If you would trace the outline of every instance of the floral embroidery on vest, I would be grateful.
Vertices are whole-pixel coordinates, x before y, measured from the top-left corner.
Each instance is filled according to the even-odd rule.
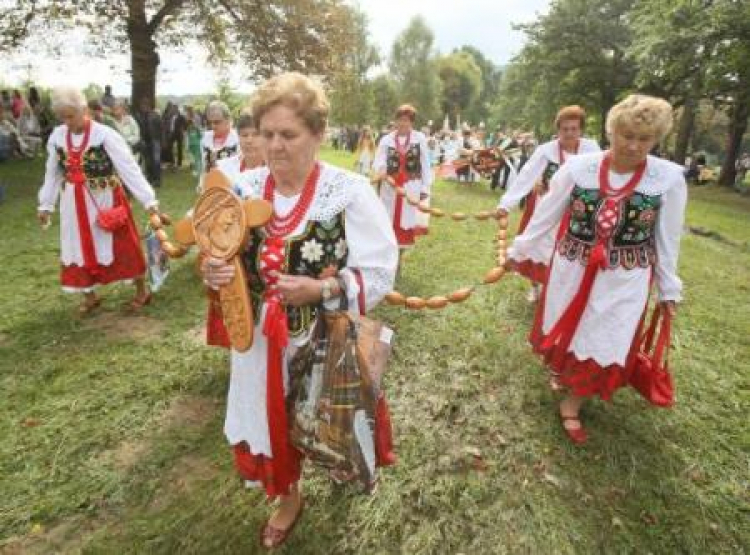
[[[335,275],[346,266],[348,251],[345,234],[344,213],[342,212],[327,221],[310,221],[300,235],[286,239],[284,271],[292,275],[308,276],[317,278]],[[255,311],[260,305],[265,285],[261,277],[260,268],[261,245],[266,238],[262,231],[254,230],[242,260],[247,273],[248,283]],[[294,307],[287,306],[287,313],[290,336],[298,336],[309,329],[317,313],[317,306]]]
[[[607,245],[608,267],[612,269],[620,266],[626,269],[645,268],[656,263],[655,235],[655,227],[661,202],[660,195],[647,195],[636,192],[622,202],[627,203],[620,212],[621,216],[614,232]],[[599,191],[594,189],[586,189],[576,186],[571,194],[570,209],[570,221],[565,235],[558,245],[558,253],[572,261],[578,259],[584,266],[588,261],[590,252],[596,242],[596,215],[601,203]]]
[[[409,180],[421,179],[422,174],[420,145],[418,143],[409,145],[406,155],[406,173]],[[388,175],[395,176],[399,171],[399,154],[395,147],[388,147],[387,156],[387,171]]]
[[[104,189],[108,187],[115,187],[119,185],[119,179],[117,179],[114,168],[114,164],[102,144],[95,146],[90,146],[84,153],[82,158],[83,164],[82,164],[87,184],[92,189]],[[65,148],[58,146],[57,149],[58,164],[62,171],[66,172],[67,157],[67,153]]]

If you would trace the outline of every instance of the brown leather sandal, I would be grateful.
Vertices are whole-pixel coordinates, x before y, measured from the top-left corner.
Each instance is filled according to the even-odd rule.
[[[88,315],[95,311],[95,310],[101,306],[101,298],[95,298],[94,302],[89,302],[85,301],[79,305],[78,309],[78,313],[83,316]]]
[[[284,544],[293,531],[302,516],[304,509],[304,499],[302,499],[296,515],[293,521],[287,529],[280,529],[273,526],[268,522],[261,528],[259,540],[262,547],[267,550],[273,550],[278,548]]]
[[[152,295],[149,291],[144,297],[134,297],[126,307],[133,311],[137,311],[150,304],[152,299]]]

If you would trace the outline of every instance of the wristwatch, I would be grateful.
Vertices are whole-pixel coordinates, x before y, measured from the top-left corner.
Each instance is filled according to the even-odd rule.
[[[330,300],[333,296],[333,281],[331,278],[327,278],[322,280],[321,291],[321,295],[322,301],[326,302],[326,301]]]

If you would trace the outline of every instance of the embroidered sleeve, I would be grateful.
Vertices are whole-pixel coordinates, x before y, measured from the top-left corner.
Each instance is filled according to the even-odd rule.
[[[123,184],[140,203],[147,209],[151,208],[158,204],[154,190],[145,178],[132,153],[130,148],[120,134],[109,128],[104,128],[104,147],[112,162]]]
[[[372,188],[362,179],[350,184],[356,190],[345,211],[345,222],[348,253],[347,268],[341,272],[347,284],[347,294],[349,305],[353,310],[357,310],[360,290],[351,270],[356,269],[360,272],[364,289],[365,310],[368,310],[375,306],[393,287],[398,259],[398,249],[394,233],[386,211]]]
[[[684,221],[684,217],[687,200],[687,187],[684,179],[681,175],[674,178],[680,180],[664,194],[656,228],[656,247],[657,251],[656,280],[660,301],[681,301],[682,282],[677,275],[677,264]]]
[[[39,205],[37,210],[44,211],[53,212],[55,208],[62,184],[64,180],[64,175],[58,160],[57,147],[54,140],[57,133],[53,133],[49,139],[47,145],[48,157],[46,162],[44,182],[39,192],[38,197]]]
[[[516,237],[509,251],[509,257],[517,262],[526,260],[546,264],[550,261],[554,248],[556,232],[564,213],[568,206],[571,193],[575,184],[570,168],[571,164],[566,164],[556,173],[551,182],[550,191],[541,198],[528,225],[523,234]]]
[[[528,195],[532,190],[536,181],[540,178],[547,164],[547,158],[543,155],[544,147],[538,147],[517,176],[511,183],[509,189],[500,200],[499,207],[509,212],[519,206],[522,199]]]

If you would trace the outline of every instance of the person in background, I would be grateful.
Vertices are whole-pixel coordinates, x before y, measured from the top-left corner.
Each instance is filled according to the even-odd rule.
[[[85,315],[96,309],[101,302],[95,291],[98,286],[119,281],[135,281],[136,292],[128,307],[135,311],[150,303],[151,295],[145,282],[146,262],[129,202],[125,194],[125,188],[151,213],[158,213],[158,203],[154,191],[144,178],[125,141],[116,131],[89,118],[85,97],[77,88],[59,87],[52,92],[52,107],[62,124],[55,128],[47,146],[48,154],[44,182],[39,192],[38,219],[42,226],[49,225],[52,213],[59,201],[60,219],[60,278],[64,292],[83,294],[84,298],[78,313]],[[106,230],[98,222],[103,213],[114,208],[124,209],[124,223],[116,229]]]
[[[186,106],[186,130],[188,150],[191,160],[191,169],[194,177],[198,177],[202,172],[201,140],[202,140],[203,129],[201,124],[201,120],[197,112],[190,106]]]
[[[11,112],[15,120],[18,120],[21,116],[25,102],[22,96],[20,91],[16,89],[13,91],[13,95],[11,105]]]
[[[22,110],[21,116],[18,120],[18,130],[22,139],[26,143],[28,150],[29,156],[36,156],[42,145],[41,128],[38,120],[32,109],[29,105],[25,105]]]
[[[111,111],[115,107],[116,99],[112,93],[111,85],[105,85],[104,92],[100,99],[100,103],[104,110]]]
[[[162,133],[161,118],[158,112],[152,108],[151,102],[146,98],[142,98],[140,105],[140,109],[135,118],[138,123],[141,138],[142,152],[143,159],[145,163],[147,176],[150,184],[154,187],[161,187],[161,139]]]
[[[28,90],[27,97],[27,101],[33,112],[38,118],[42,105],[41,98],[38,91],[36,87],[32,86]]]
[[[19,131],[15,120],[10,113],[6,112],[4,106],[0,105],[0,131],[5,137],[5,142],[10,145],[9,151],[11,156],[30,157],[30,152],[29,147],[24,140]]]
[[[2,90],[0,93],[0,101],[5,112],[6,117],[9,117],[12,113],[12,102],[10,94],[7,90]]]
[[[141,139],[139,126],[135,119],[127,111],[127,107],[124,101],[120,100],[116,100],[112,109],[112,119],[115,129],[122,135],[126,142],[130,147],[134,155],[141,155]]]
[[[185,137],[187,120],[180,110],[179,106],[175,106],[171,117],[169,123],[170,140],[173,160],[176,168],[181,168],[183,164],[185,145]]]
[[[416,109],[407,103],[395,110],[396,130],[382,138],[378,146],[373,166],[373,170],[379,179],[391,178],[397,187],[403,187],[411,199],[418,201],[428,201],[433,179],[432,169],[430,163],[426,137],[420,132],[413,129],[417,114]],[[384,183],[380,186],[380,197],[390,217],[399,248],[403,251],[415,244],[415,228],[418,227],[417,208],[405,200],[403,196],[398,195],[394,186]]]
[[[210,103],[206,109],[207,122],[211,128],[203,133],[201,145],[203,155],[202,172],[198,189],[202,192],[204,175],[216,166],[217,161],[237,154],[239,150],[239,138],[236,131],[232,126],[229,108],[224,102],[216,100]]]
[[[357,147],[355,151],[355,168],[358,173],[365,176],[369,176],[371,171],[376,149],[376,146],[369,126],[364,126],[362,130]]]
[[[559,168],[575,155],[601,151],[595,140],[583,137],[586,119],[586,113],[580,106],[572,105],[560,108],[555,119],[555,125],[559,137],[539,146],[499,202],[498,210],[501,215],[507,215],[525,199],[525,209],[519,225],[519,234],[525,230],[540,200],[550,190],[550,181]],[[548,271],[549,258],[523,262],[518,267],[519,273],[530,280],[532,284],[527,297],[529,302],[537,302]],[[541,238],[539,242],[545,245],[554,242],[554,233],[547,237]]]

